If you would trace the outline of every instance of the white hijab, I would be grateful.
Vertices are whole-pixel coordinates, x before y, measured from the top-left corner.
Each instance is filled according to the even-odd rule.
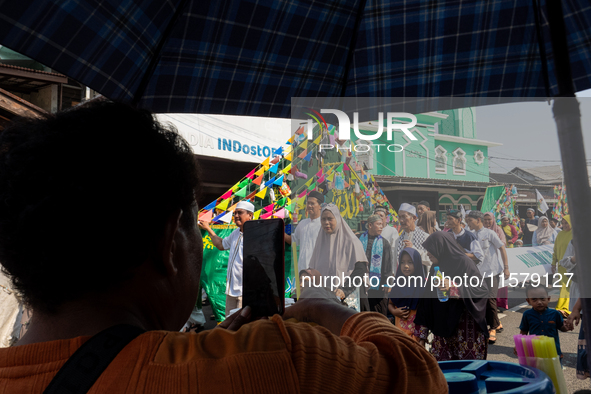
[[[537,244],[539,245],[543,245],[545,241],[546,242],[550,243],[550,239],[553,234],[555,230],[550,226],[548,218],[545,216],[540,216],[538,220],[538,229],[536,230]],[[548,221],[547,222],[547,226],[543,229],[541,225],[544,220]]]
[[[323,228],[319,233],[315,245],[310,261],[309,268],[318,270],[322,276],[337,276],[340,278],[343,273],[346,278],[354,270],[356,262],[367,262],[367,258],[362,243],[355,235],[348,225],[342,218],[337,206],[331,203],[322,208],[321,219],[323,214],[327,209],[333,214],[337,222],[336,231],[332,234],[327,234]]]

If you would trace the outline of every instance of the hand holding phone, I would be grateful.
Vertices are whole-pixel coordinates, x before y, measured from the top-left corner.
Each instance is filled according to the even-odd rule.
[[[275,314],[283,314],[285,290],[284,277],[284,223],[282,219],[267,219],[265,220],[251,220],[244,223],[243,232],[243,305],[251,308],[252,321],[262,317],[271,316]]]

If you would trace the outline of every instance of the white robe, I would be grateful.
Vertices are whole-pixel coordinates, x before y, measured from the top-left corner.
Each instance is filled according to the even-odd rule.
[[[389,225],[385,226],[382,230],[381,236],[388,241],[391,246],[393,263],[393,266],[397,266],[396,243],[399,237],[398,231],[393,227]]]
[[[321,222],[320,217],[313,219],[306,218],[296,225],[296,229],[292,235],[292,241],[295,242],[299,249],[298,262],[298,270],[300,271],[309,267],[309,263],[319,232],[321,229]]]

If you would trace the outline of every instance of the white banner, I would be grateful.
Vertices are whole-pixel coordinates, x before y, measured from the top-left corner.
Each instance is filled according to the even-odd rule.
[[[160,122],[173,124],[179,132],[191,145],[195,154],[223,158],[237,161],[259,163],[271,156],[280,147],[284,146],[291,136],[291,119],[264,118],[240,116],[225,116],[190,114],[158,114],[157,117]]]
[[[551,282],[552,277],[551,266],[554,244],[546,245],[530,247],[506,248],[510,272],[520,283],[524,281],[528,274],[530,277],[526,280],[530,280],[532,274],[544,275],[548,273]]]

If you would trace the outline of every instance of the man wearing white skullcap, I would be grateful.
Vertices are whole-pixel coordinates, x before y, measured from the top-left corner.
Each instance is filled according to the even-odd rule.
[[[401,252],[404,248],[409,247],[416,249],[421,255],[424,265],[430,266],[431,263],[427,256],[426,251],[422,246],[423,243],[429,235],[420,228],[416,226],[417,213],[416,209],[412,204],[404,203],[399,207],[398,217],[402,230],[396,244],[396,253],[393,259],[394,266],[393,270],[395,273],[398,265],[398,258]]]
[[[235,224],[239,227],[232,232],[229,236],[223,239],[215,234],[215,232],[209,227],[208,223],[199,223],[201,227],[207,231],[212,239],[212,243],[220,250],[230,250],[227,273],[226,298],[226,304],[225,311],[227,317],[231,310],[242,307],[242,291],[243,269],[243,227],[245,222],[253,219],[254,205],[247,201],[242,201],[237,204],[233,214]]]

